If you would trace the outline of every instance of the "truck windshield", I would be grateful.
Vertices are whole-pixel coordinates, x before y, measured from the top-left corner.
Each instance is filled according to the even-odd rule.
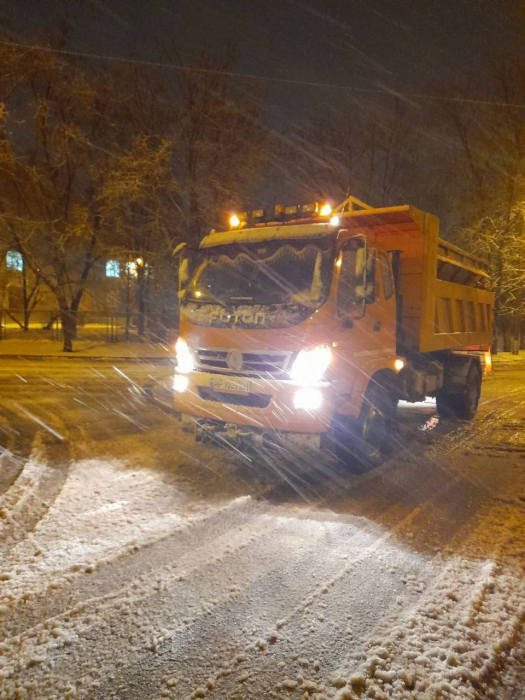
[[[186,301],[221,304],[262,304],[266,305],[292,303],[314,308],[323,303],[327,296],[331,277],[332,261],[332,240],[314,241],[303,241],[289,242],[275,241],[245,245],[228,245],[210,251],[195,272],[187,290]]]

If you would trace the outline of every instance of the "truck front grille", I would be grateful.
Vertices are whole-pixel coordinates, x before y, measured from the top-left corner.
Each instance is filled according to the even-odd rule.
[[[292,353],[279,351],[254,351],[242,353],[242,368],[233,371],[228,365],[228,350],[209,348],[196,348],[194,352],[197,369],[239,375],[266,377],[283,377],[289,365]]]
[[[259,394],[254,394],[240,395],[216,391],[206,387],[198,387],[198,392],[200,397],[205,400],[218,402],[226,404],[258,408],[266,408],[269,404],[271,399],[271,395]]]

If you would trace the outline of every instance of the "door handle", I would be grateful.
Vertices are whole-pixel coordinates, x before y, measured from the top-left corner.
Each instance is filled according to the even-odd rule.
[[[381,321],[376,321],[373,325],[372,330],[375,332],[377,332],[381,330]]]

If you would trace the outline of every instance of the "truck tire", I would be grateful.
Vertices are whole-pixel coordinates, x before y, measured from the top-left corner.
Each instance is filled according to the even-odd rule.
[[[440,391],[436,396],[436,404],[438,415],[442,418],[449,419],[472,420],[476,413],[480,397],[481,389],[481,373],[478,365],[473,362],[468,370],[464,386],[461,391],[452,391],[445,388]]]
[[[340,417],[335,430],[335,446],[336,456],[351,470],[358,473],[381,463],[386,455],[390,447],[397,404],[392,393],[379,384],[373,384],[367,391],[359,417],[355,419],[349,419],[345,422],[344,417]]]

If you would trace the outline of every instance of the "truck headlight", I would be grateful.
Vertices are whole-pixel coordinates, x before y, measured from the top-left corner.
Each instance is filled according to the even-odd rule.
[[[192,355],[187,342],[183,338],[179,337],[175,346],[177,365],[177,370],[179,373],[186,374],[190,372],[194,369],[194,364]]]
[[[314,384],[321,380],[331,361],[332,357],[332,352],[329,346],[326,345],[322,346],[318,346],[308,350],[303,350],[299,352],[290,370],[290,378],[304,386]]]

